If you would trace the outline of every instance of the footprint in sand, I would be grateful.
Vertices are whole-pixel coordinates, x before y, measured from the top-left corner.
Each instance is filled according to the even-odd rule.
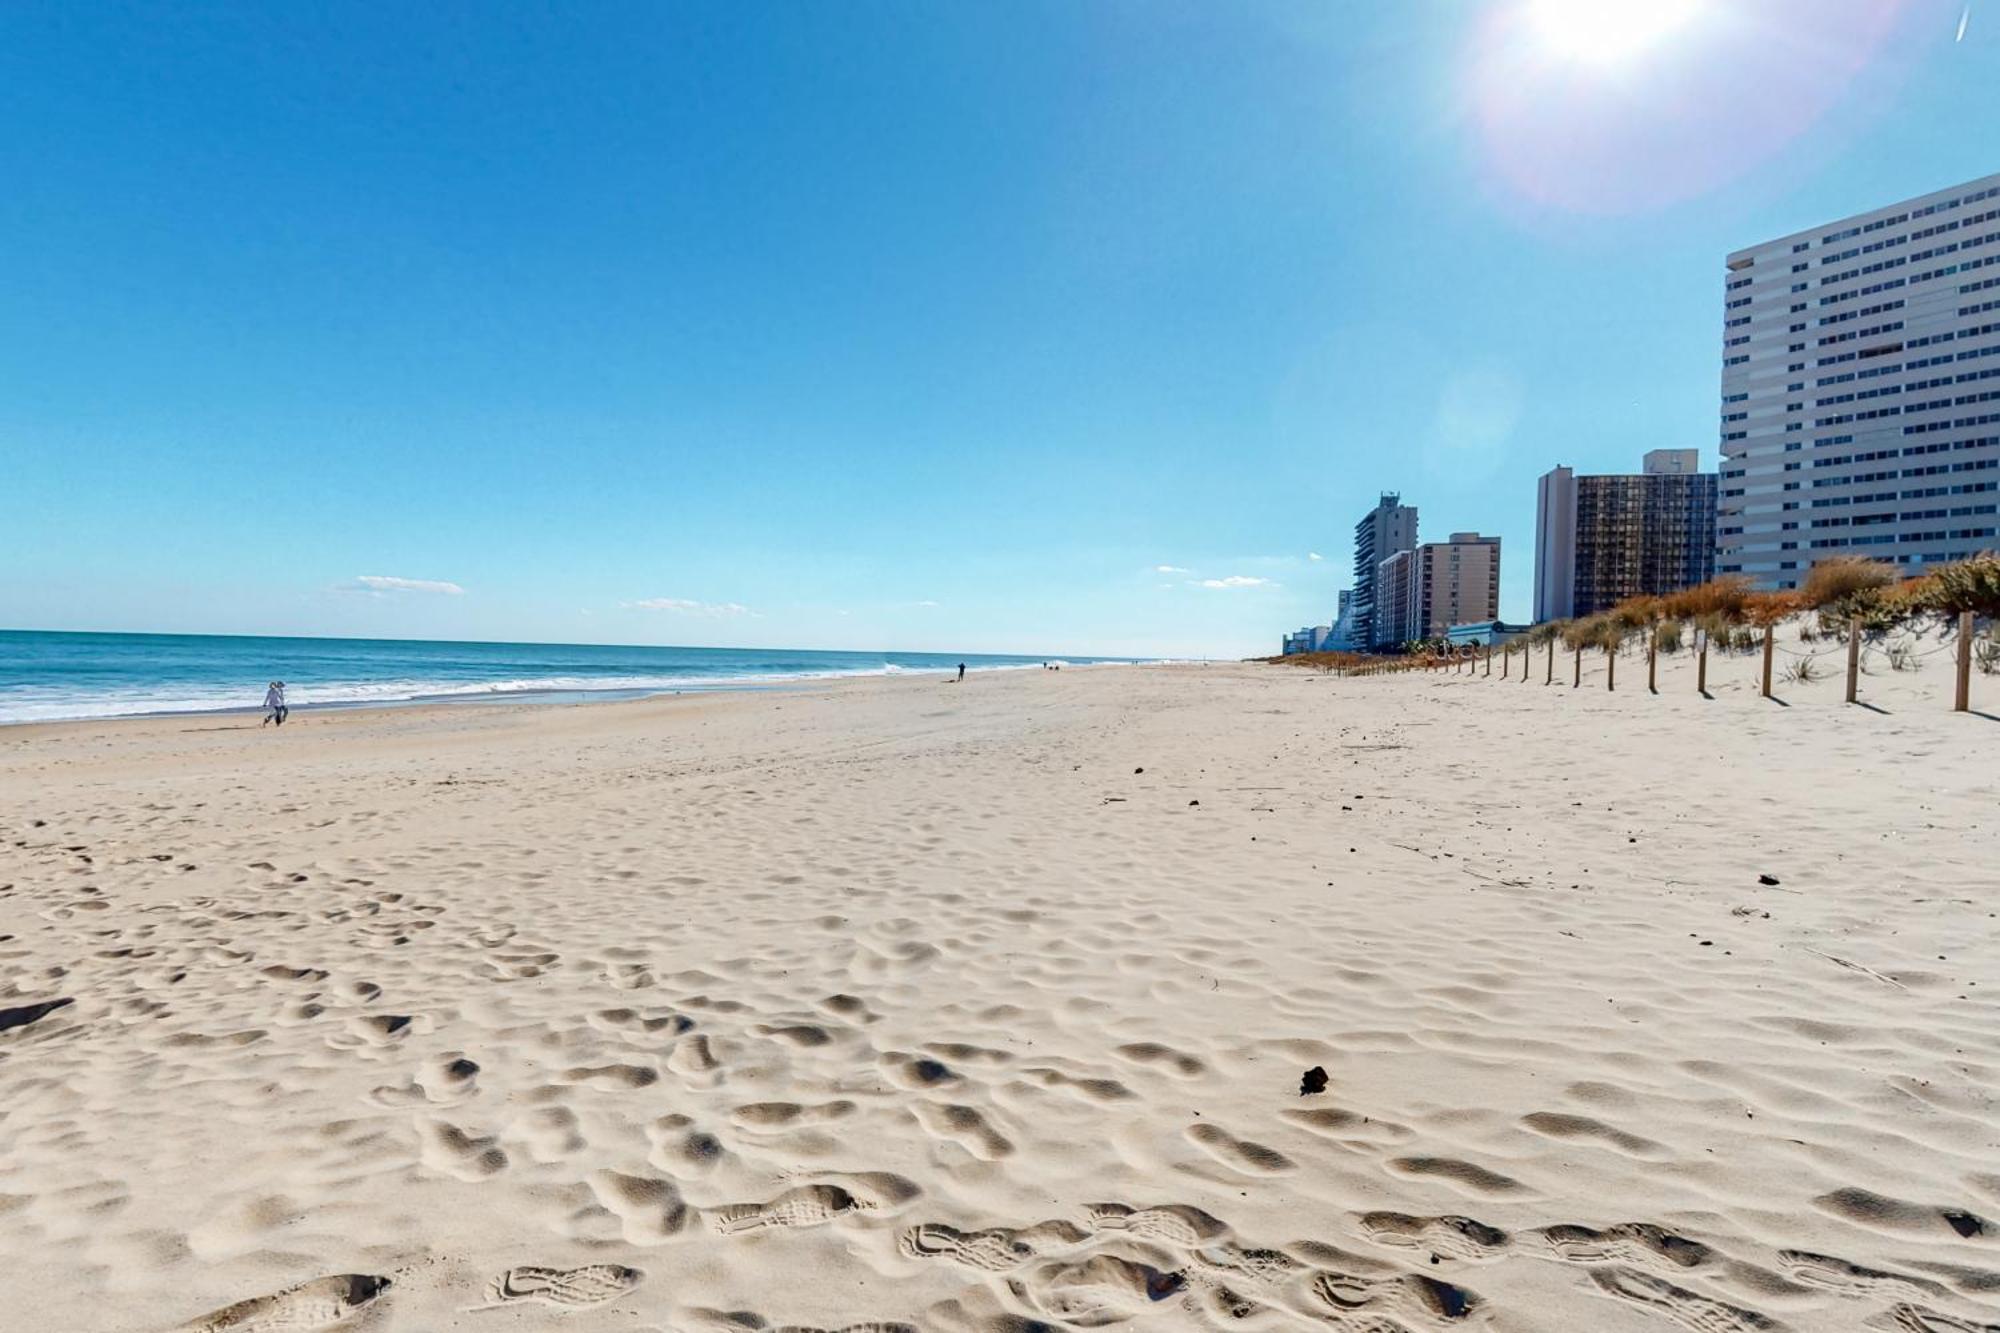
[[[731,1121],[740,1128],[760,1131],[773,1131],[834,1121],[852,1114],[856,1109],[856,1103],[843,1099],[808,1105],[782,1101],[751,1103],[738,1106],[730,1112]]]
[[[1396,1212],[1378,1211],[1363,1214],[1359,1220],[1363,1231],[1372,1239],[1382,1244],[1414,1249],[1461,1260],[1478,1261],[1498,1258],[1510,1242],[1506,1232],[1468,1217],[1458,1215],[1416,1216]]]
[[[669,1069],[695,1086],[709,1086],[721,1082],[725,1072],[714,1052],[709,1038],[703,1035],[692,1035],[681,1039],[674,1047],[666,1062]]]
[[[1150,1042],[1137,1042],[1115,1047],[1113,1053],[1122,1059],[1134,1064],[1158,1068],[1185,1079],[1195,1078],[1206,1072],[1206,1065],[1198,1058],[1179,1051],[1160,1043]]]
[[[604,979],[617,989],[630,990],[649,988],[655,985],[655,976],[646,964],[613,964],[607,965],[603,974]]]
[[[1995,1224],[1964,1209],[1919,1204],[1880,1195],[1864,1189],[1851,1187],[1837,1190],[1813,1199],[1814,1205],[1825,1211],[1862,1225],[1889,1231],[1942,1233],[1946,1229],[1964,1239],[1996,1233]]]
[[[1188,1126],[1184,1132],[1186,1137],[1220,1164],[1244,1174],[1265,1176],[1288,1173],[1296,1169],[1296,1164],[1282,1153],[1263,1144],[1237,1138],[1219,1126],[1207,1121]]]
[[[943,1259],[986,1272],[1007,1272],[1055,1250],[1076,1246],[1088,1238],[1088,1233],[1071,1223],[1056,1220],[1021,1229],[997,1228],[966,1232],[942,1223],[924,1223],[906,1229],[898,1235],[898,1249],[905,1257],[922,1260]]]
[[[1325,1106],[1319,1107],[1287,1109],[1279,1113],[1288,1120],[1310,1131],[1350,1147],[1373,1146],[1383,1143],[1407,1141],[1414,1134],[1409,1128],[1395,1122],[1377,1119],[1340,1107]]]
[[[473,1135],[446,1121],[420,1118],[416,1121],[420,1144],[420,1159],[426,1167],[463,1181],[471,1182],[485,1179],[505,1169],[509,1163],[508,1155],[498,1144],[497,1137]]]
[[[316,1279],[273,1294],[246,1299],[176,1327],[171,1333],[291,1333],[328,1327],[345,1320],[378,1297],[391,1285],[390,1278],[370,1275],[344,1274]]]
[[[962,1078],[946,1064],[934,1058],[892,1050],[882,1052],[878,1059],[885,1075],[889,1080],[905,1088],[917,1090],[955,1085],[963,1082]]]
[[[1622,1130],[1592,1117],[1557,1112],[1535,1112],[1522,1117],[1521,1125],[1548,1137],[1576,1141],[1597,1141],[1628,1155],[1645,1159],[1655,1159],[1665,1156],[1667,1150],[1659,1143]]]
[[[1525,1187],[1514,1179],[1476,1164],[1453,1158],[1431,1157],[1403,1157],[1389,1160],[1386,1165],[1390,1171],[1403,1176],[1439,1178],[1469,1193],[1484,1195],[1503,1195],[1523,1192]]]
[[[1186,1289],[1186,1280],[1181,1273],[1161,1271],[1146,1264],[1108,1254],[1098,1254],[1082,1260],[1050,1260],[1021,1277],[1007,1280],[1007,1286],[1020,1302],[1055,1320],[1087,1327],[1126,1320]]]
[[[367,1048],[386,1048],[404,1041],[414,1032],[428,1032],[431,1026],[429,1020],[412,1015],[375,1014],[353,1016],[347,1020],[344,1033],[329,1035],[326,1039],[327,1045],[335,1049],[351,1050]]]
[[[479,1065],[459,1052],[447,1052],[430,1060],[410,1082],[400,1085],[379,1086],[367,1094],[367,1100],[375,1104],[390,1107],[405,1107],[423,1105],[450,1106],[466,1101],[476,1094]]]
[[[513,1267],[492,1280],[487,1289],[485,1302],[469,1310],[491,1309],[533,1301],[567,1309],[579,1309],[608,1303],[635,1289],[645,1277],[642,1270],[618,1265],[602,1264],[566,1269],[533,1265]]]
[[[1453,1284],[1413,1273],[1390,1279],[1371,1279],[1345,1273],[1322,1272],[1314,1276],[1308,1291],[1336,1320],[1336,1327],[1372,1328],[1376,1327],[1397,1328],[1396,1319],[1409,1319],[1434,1326],[1450,1324],[1471,1317],[1482,1302],[1473,1292]],[[1381,1325],[1360,1321],[1382,1319]]]
[[[1122,1233],[1187,1249],[1203,1246],[1229,1236],[1230,1228],[1218,1219],[1197,1207],[1175,1204],[1136,1209],[1120,1203],[1086,1204],[1084,1211],[1086,1228],[1095,1233]]]
[[[656,1070],[642,1066],[620,1063],[598,1066],[576,1067],[564,1071],[557,1076],[563,1083],[582,1084],[603,1091],[632,1090],[648,1086],[658,1081],[659,1076]]]
[[[2000,1333],[2000,1324],[1977,1322],[1938,1312],[1915,1304],[1901,1303],[1869,1322],[1870,1327],[1894,1330],[1898,1333]]]
[[[628,1036],[650,1036],[663,1031],[671,1035],[678,1035],[693,1028],[692,1020],[670,1011],[648,1014],[629,1008],[598,1010],[589,1016],[588,1021],[594,1027]]]
[[[1540,1228],[1539,1234],[1560,1259],[1578,1263],[1626,1262],[1685,1269],[1699,1268],[1715,1256],[1708,1246],[1649,1223],[1619,1223],[1601,1230],[1567,1223]]]
[[[976,1108],[958,1104],[942,1104],[919,1101],[912,1104],[911,1110],[920,1125],[934,1137],[954,1143],[979,1160],[995,1161],[1010,1155],[1015,1151],[1013,1143],[993,1128],[983,1113]]]
[[[1778,1261],[1790,1278],[1803,1284],[1851,1295],[1883,1295],[1905,1299],[1946,1294],[1943,1285],[1929,1279],[1868,1268],[1840,1258],[1797,1250],[1783,1250],[1778,1253]]]
[[[1307,1267],[1281,1250],[1247,1247],[1224,1241],[1187,1251],[1190,1265],[1206,1281],[1212,1283],[1223,1280],[1245,1283],[1264,1288],[1282,1288]]]
[[[788,1190],[768,1202],[728,1205],[703,1211],[711,1228],[721,1234],[730,1235],[771,1228],[787,1229],[808,1228],[827,1224],[844,1215],[875,1208],[873,1201],[861,1199],[838,1185],[814,1184]]]
[[[827,1045],[833,1038],[826,1028],[816,1024],[801,1024],[775,1025],[761,1024],[750,1028],[753,1033],[794,1047],[809,1048]]]
[[[1616,1267],[1592,1270],[1591,1277],[1602,1292],[1629,1303],[1652,1309],[1696,1333],[1773,1333],[1787,1326],[1759,1312],[1714,1300],[1635,1269]]]
[[[619,1219],[624,1239],[632,1245],[661,1245],[679,1235],[689,1223],[691,1211],[674,1185],[668,1180],[630,1175],[608,1169],[603,1169],[593,1173],[588,1182],[600,1205]]]
[[[537,1163],[548,1163],[560,1160],[582,1150],[588,1144],[580,1130],[580,1122],[575,1112],[566,1106],[548,1106],[530,1109],[510,1126],[509,1135],[526,1144],[528,1153]]]
[[[721,1164],[727,1153],[722,1141],[713,1135],[698,1129],[690,1117],[680,1114],[671,1114],[658,1118],[645,1128],[651,1148],[648,1159],[649,1163],[676,1177],[705,1174]]]

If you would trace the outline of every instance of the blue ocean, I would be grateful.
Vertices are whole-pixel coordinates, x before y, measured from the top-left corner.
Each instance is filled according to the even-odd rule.
[[[1046,661],[1077,665],[1124,660],[934,653],[869,652],[227,636],[0,631],[0,723],[257,709],[271,680],[283,680],[292,708],[503,699],[577,701],[695,690],[736,689],[789,681],[913,672],[953,672],[962,661],[970,671],[1038,668]]]

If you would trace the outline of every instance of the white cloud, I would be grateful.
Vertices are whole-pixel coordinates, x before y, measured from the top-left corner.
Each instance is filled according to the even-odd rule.
[[[1155,572],[1162,574],[1186,574],[1192,572],[1184,567],[1173,566],[1169,564],[1163,564],[1155,566]]]
[[[676,598],[650,598],[621,603],[627,609],[665,612],[715,618],[749,615],[756,615],[749,608],[737,603],[708,603],[690,599]]]
[[[355,578],[351,584],[345,586],[348,590],[382,594],[409,592],[452,595],[464,595],[464,590],[460,585],[448,581],[413,579],[392,576],[362,575]]]
[[[941,604],[934,600],[920,600],[915,605],[921,608],[933,608],[937,607]]]
[[[1324,557],[1319,552],[1308,552],[1308,559],[1315,562],[1323,561]]]
[[[1258,587],[1272,587],[1279,586],[1272,580],[1260,577],[1238,575],[1193,581],[1195,586],[1212,589],[1232,589]]]

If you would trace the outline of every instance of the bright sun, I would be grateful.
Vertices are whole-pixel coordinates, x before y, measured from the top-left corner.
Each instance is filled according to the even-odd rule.
[[[1528,0],[1527,14],[1548,48],[1572,60],[1597,65],[1615,65],[1643,52],[1689,22],[1703,5],[1703,0]]]

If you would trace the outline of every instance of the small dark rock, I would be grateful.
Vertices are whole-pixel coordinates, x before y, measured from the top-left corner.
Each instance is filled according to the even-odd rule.
[[[1944,1209],[1943,1214],[1944,1219],[1962,1238],[1970,1238],[1984,1233],[1987,1226],[1985,1220],[1971,1213],[1955,1209]]]
[[[1769,874],[1759,874],[1758,881],[1760,885],[1769,886],[1777,886],[1780,882],[1777,877]]]
[[[1190,800],[1189,805],[1191,807],[1197,807],[1201,803],[1197,800]]]
[[[1314,1095],[1324,1092],[1328,1085],[1328,1076],[1323,1067],[1315,1066],[1304,1072],[1301,1081],[1300,1096]]]
[[[1135,775],[1141,774],[1145,771],[1143,767],[1135,767],[1134,772]]]

